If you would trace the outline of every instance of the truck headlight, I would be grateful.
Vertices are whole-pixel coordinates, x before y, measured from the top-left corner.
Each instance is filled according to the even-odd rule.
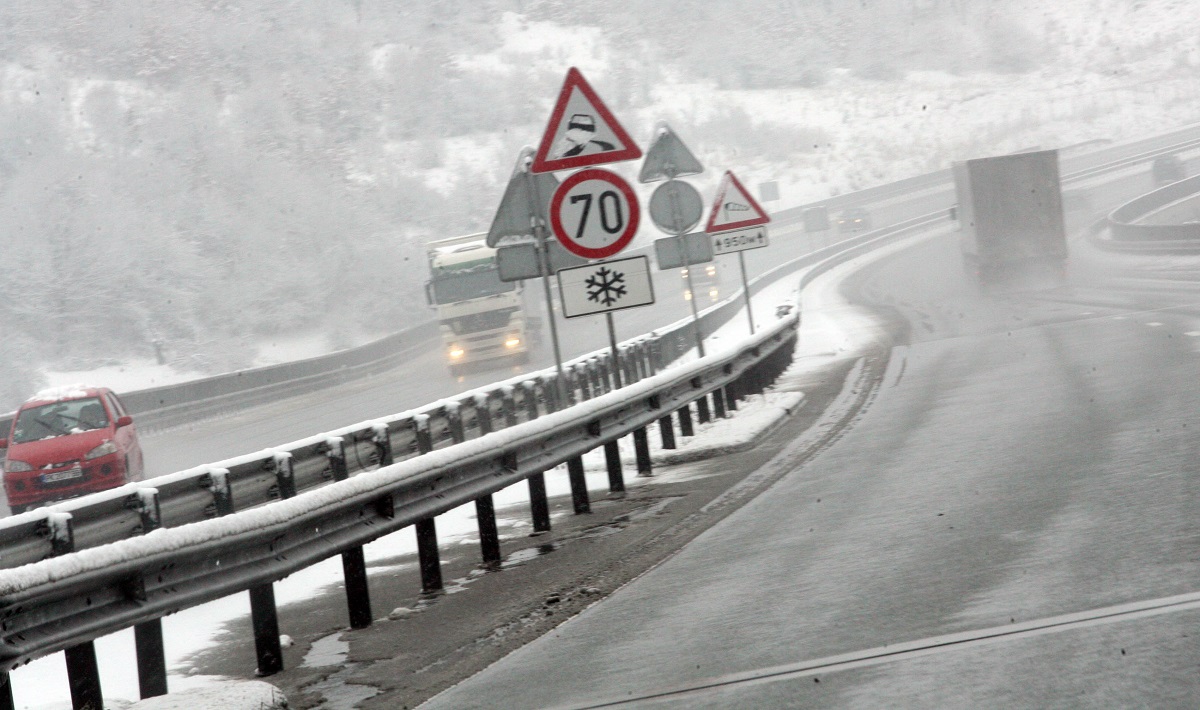
[[[455,360],[460,359],[465,355],[465,350],[460,346],[456,345],[452,345],[449,349],[448,354],[451,360]]]
[[[18,460],[8,459],[4,464],[4,469],[8,472],[19,472],[32,471],[33,467],[29,463]]]
[[[509,336],[505,341],[505,347],[510,349],[518,347],[522,342],[520,338],[516,336]]]
[[[111,441],[107,441],[89,451],[85,456],[85,460],[91,460],[106,455],[116,453],[117,449],[116,445]]]

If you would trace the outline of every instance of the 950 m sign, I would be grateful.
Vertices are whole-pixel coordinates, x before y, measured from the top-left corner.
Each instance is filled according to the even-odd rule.
[[[714,255],[724,254],[769,246],[766,226],[757,226],[734,231],[717,233],[708,235],[712,242]]]
[[[616,254],[628,245],[636,234],[640,218],[640,208],[636,195],[630,185],[617,174],[601,169],[585,169],[570,175],[558,187],[551,198],[549,214],[552,229],[559,242],[569,251],[586,259],[602,259]]]

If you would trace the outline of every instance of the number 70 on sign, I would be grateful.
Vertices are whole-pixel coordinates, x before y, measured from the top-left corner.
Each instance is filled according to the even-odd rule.
[[[601,169],[586,169],[570,175],[557,188],[551,200],[549,214],[552,230],[564,248],[579,256],[589,259],[601,259],[614,255],[626,247],[635,236],[640,218],[640,206],[632,187],[617,174]]]

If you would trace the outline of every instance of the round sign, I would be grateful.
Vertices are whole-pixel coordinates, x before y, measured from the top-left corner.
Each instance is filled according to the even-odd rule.
[[[640,208],[636,195],[628,183],[617,174],[601,169],[585,169],[570,175],[556,189],[551,200],[549,213],[552,230],[560,242],[569,251],[586,259],[600,259],[614,255],[630,243],[636,233],[640,218]]]
[[[672,179],[659,186],[651,196],[648,207],[650,218],[659,229],[671,235],[680,235],[688,232],[698,225],[703,215],[703,201],[701,195],[691,184]]]

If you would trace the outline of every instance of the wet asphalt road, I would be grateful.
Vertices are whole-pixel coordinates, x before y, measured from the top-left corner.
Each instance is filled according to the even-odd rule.
[[[1200,411],[1200,299],[1188,289],[1139,289],[1155,270],[1114,278],[1111,259],[1092,259],[1076,244],[1071,288],[1034,297],[980,298],[963,285],[952,239],[929,242],[865,271],[852,283],[855,299],[910,323],[908,337],[898,341],[874,402],[839,442],[628,587],[428,704],[432,708],[586,706],[615,699],[653,707],[1046,707],[1105,706],[1192,707],[1199,692],[1196,610],[1120,620],[887,662],[771,676],[771,669],[801,669],[806,661],[939,637],[1200,590],[1200,484],[1195,412]],[[1176,262],[1173,281],[1195,283],[1196,272]]]

